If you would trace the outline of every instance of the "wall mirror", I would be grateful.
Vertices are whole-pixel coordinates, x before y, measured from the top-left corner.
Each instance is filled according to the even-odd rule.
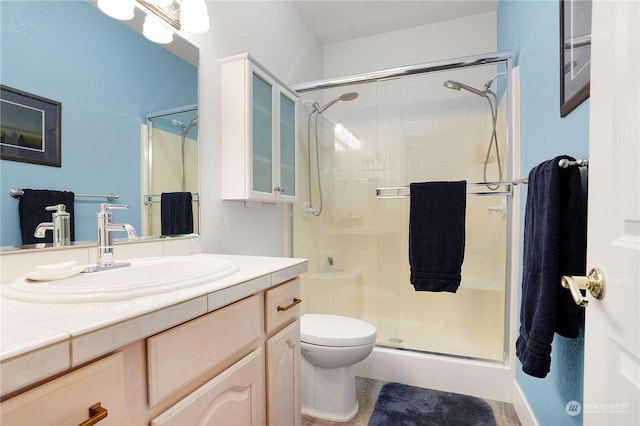
[[[82,195],[104,195],[112,193],[119,197],[111,203],[131,205],[129,209],[114,211],[114,222],[133,224],[139,236],[158,236],[157,230],[146,223],[148,216],[145,200],[149,161],[148,116],[157,111],[187,111],[191,116],[178,115],[169,119],[168,126],[157,126],[179,143],[183,129],[171,122],[178,121],[186,128],[197,116],[198,49],[177,35],[171,45],[160,45],[147,40],[142,34],[143,11],[136,9],[134,20],[122,22],[106,16],[93,4],[83,1],[55,1],[4,1],[0,2],[1,84],[6,86],[59,102],[61,106],[61,166],[55,167],[3,160],[0,169],[1,213],[0,245],[3,251],[22,248],[18,210],[19,199],[10,196],[11,188],[24,188],[69,191]],[[95,242],[95,219],[100,203],[109,202],[106,198],[76,197],[74,205],[75,241]],[[197,119],[184,137],[197,152]],[[195,171],[195,183],[191,182],[188,190],[197,194],[197,155],[194,163],[186,166],[186,170]],[[153,187],[153,193],[182,190],[182,182],[177,186]],[[194,204],[196,222],[198,202]],[[182,169],[176,173],[182,179]],[[116,234],[116,239],[125,236]]]
[[[560,109],[561,117],[565,117],[585,100],[589,97],[590,91],[591,30],[591,22],[592,4],[591,0],[560,0]]]

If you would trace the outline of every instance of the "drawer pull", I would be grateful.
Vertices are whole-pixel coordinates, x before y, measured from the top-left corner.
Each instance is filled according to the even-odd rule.
[[[99,402],[89,408],[89,418],[83,422],[78,425],[81,426],[89,426],[93,425],[97,423],[108,416],[108,409],[101,407],[101,402]]]
[[[288,305],[284,307],[283,307],[279,305],[277,307],[277,311],[279,312],[286,311],[301,303],[302,301],[302,299],[297,298],[293,298],[293,302]]]

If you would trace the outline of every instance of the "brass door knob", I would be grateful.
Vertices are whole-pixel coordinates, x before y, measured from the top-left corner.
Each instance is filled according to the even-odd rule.
[[[593,267],[587,276],[562,276],[562,286],[570,291],[573,298],[576,304],[583,307],[588,306],[588,301],[582,294],[580,290],[588,290],[595,299],[603,299],[606,291],[606,283],[604,275],[601,269]]]

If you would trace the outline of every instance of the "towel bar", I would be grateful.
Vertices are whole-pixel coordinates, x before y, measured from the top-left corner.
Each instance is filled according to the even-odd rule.
[[[112,193],[108,193],[103,195],[83,194],[74,194],[74,197],[79,198],[77,197],[84,198],[106,198],[110,202],[111,202],[119,198],[119,196]],[[24,195],[24,190],[20,188],[11,188],[9,192],[12,198],[18,198]]]
[[[381,199],[405,198],[410,196],[410,185],[397,185],[395,186],[376,187],[376,198]],[[467,183],[467,186],[475,187],[492,186],[500,186],[505,187],[505,190],[501,191],[468,192],[467,195],[472,196],[484,196],[507,195],[511,195],[513,182],[506,182],[485,182]]]
[[[154,201],[153,198],[156,197],[161,197],[162,194],[145,194],[144,197],[144,205],[159,204],[162,202],[160,200]],[[199,193],[195,192],[192,193],[192,203],[199,203]]]
[[[588,159],[578,159],[574,161],[571,161],[567,159],[561,159],[558,163],[558,167],[563,168],[567,168],[571,166],[588,167],[589,162]],[[526,184],[528,183],[528,177],[523,177],[513,181],[513,185]]]

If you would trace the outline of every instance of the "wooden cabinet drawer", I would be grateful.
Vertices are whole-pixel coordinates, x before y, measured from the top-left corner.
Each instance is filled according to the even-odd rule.
[[[265,300],[266,318],[266,327],[267,333],[270,333],[299,315],[300,291],[300,281],[298,277],[283,284],[273,288],[267,291]]]
[[[264,352],[260,347],[205,384],[150,422],[152,426],[215,425],[263,426],[265,422]]]
[[[260,295],[254,295],[206,315],[147,339],[149,402],[151,407],[184,385],[200,376],[261,337],[263,326],[263,309]]]
[[[8,426],[23,425],[35,426],[40,425],[78,425],[89,418],[89,408],[99,402],[102,408],[107,410],[107,416],[99,422],[100,426],[128,424],[124,417],[124,364],[122,352],[119,352],[81,368],[52,381],[21,394],[0,404],[0,424]]]

